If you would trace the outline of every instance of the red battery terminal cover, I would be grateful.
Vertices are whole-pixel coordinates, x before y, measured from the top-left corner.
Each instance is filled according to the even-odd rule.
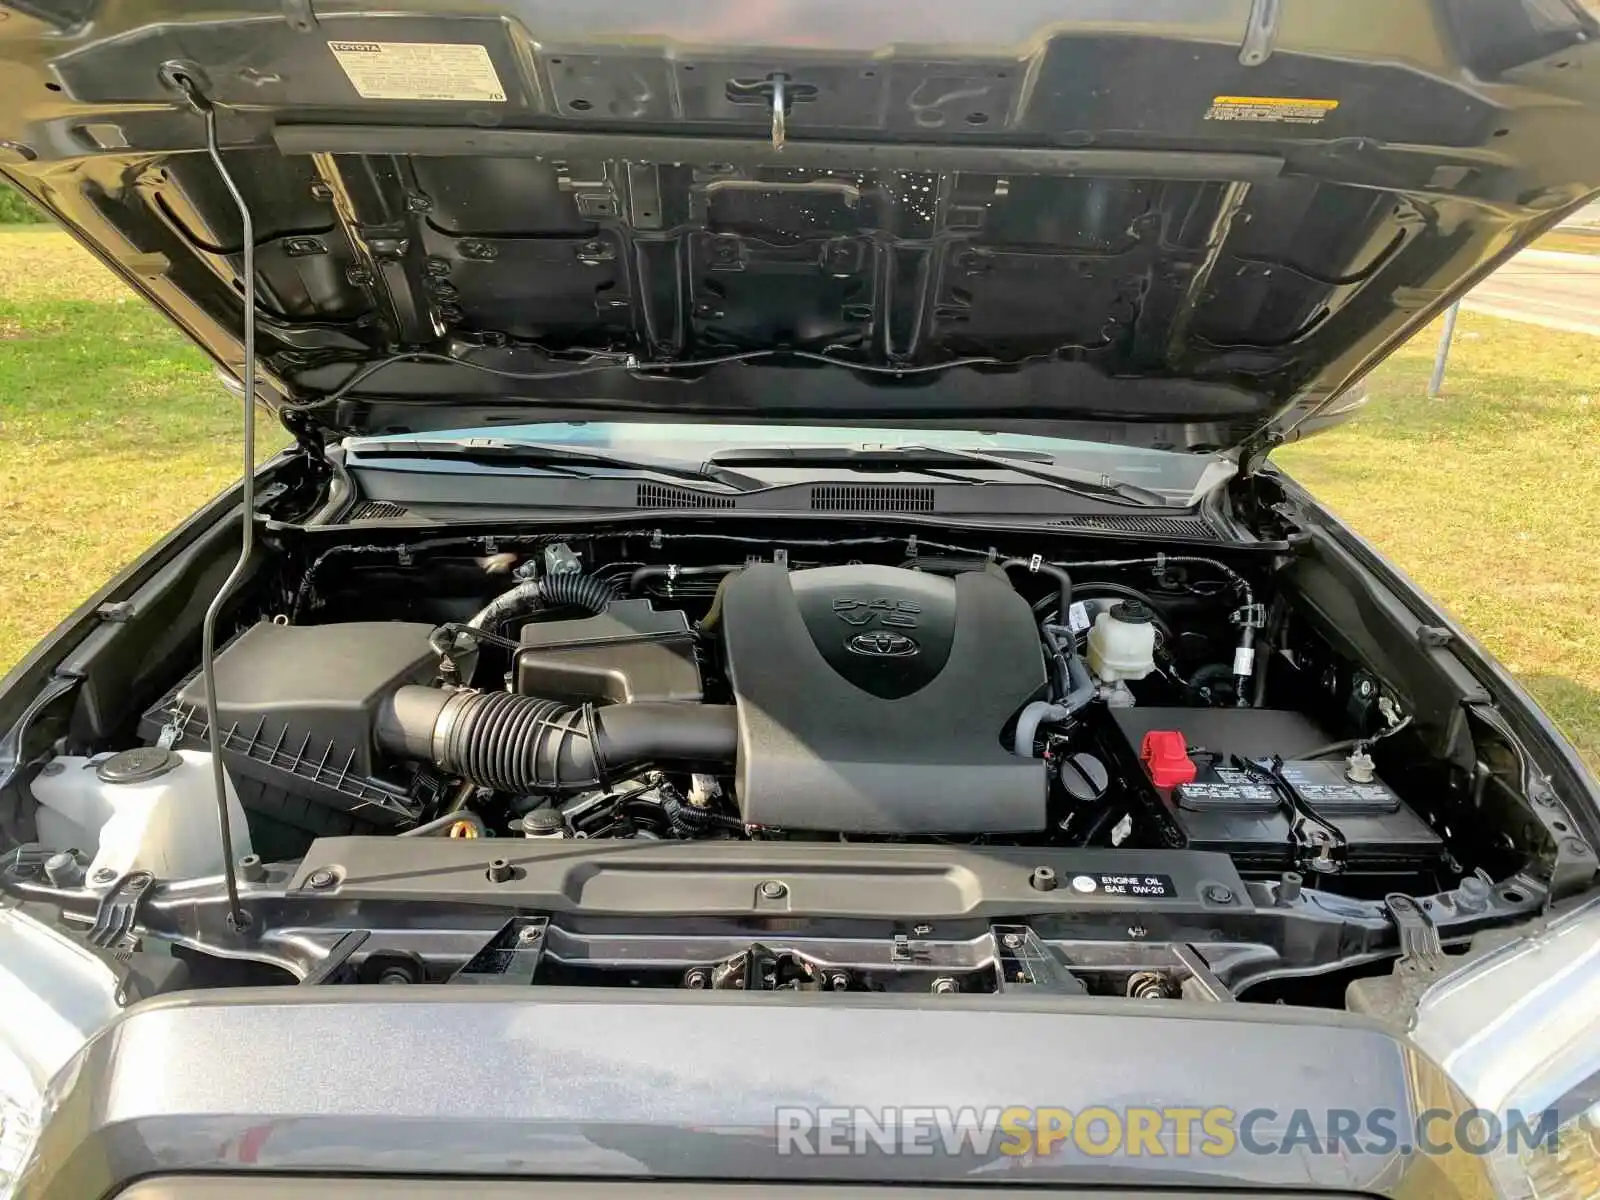
[[[1188,756],[1186,739],[1183,733],[1176,731],[1153,730],[1145,733],[1141,746],[1140,757],[1155,787],[1165,790],[1193,782],[1196,777],[1196,765]]]

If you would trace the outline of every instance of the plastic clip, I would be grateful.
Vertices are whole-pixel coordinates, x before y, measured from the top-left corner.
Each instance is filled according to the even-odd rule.
[[[1266,622],[1266,605],[1259,603],[1243,606],[1233,612],[1231,620],[1234,624],[1248,628],[1263,628]]]

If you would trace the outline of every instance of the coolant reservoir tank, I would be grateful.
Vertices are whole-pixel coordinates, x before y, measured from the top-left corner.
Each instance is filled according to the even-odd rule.
[[[1088,636],[1087,658],[1091,671],[1104,683],[1142,679],[1154,669],[1155,626],[1149,609],[1139,600],[1125,600],[1098,614]]]
[[[92,856],[88,878],[108,869],[118,876],[142,868],[165,880],[217,875],[224,869],[210,754],[199,751],[140,747],[95,760],[73,757],[55,757],[29,785],[39,806],[35,819],[41,843],[54,850],[76,849]],[[225,778],[232,846],[236,857],[252,852],[245,815],[230,779]]]

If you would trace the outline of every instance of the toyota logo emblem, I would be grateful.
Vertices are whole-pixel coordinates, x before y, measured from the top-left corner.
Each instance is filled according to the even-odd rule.
[[[917,655],[921,649],[916,641],[905,635],[889,631],[880,630],[860,633],[848,639],[845,644],[846,650],[852,654],[878,658],[904,658]]]

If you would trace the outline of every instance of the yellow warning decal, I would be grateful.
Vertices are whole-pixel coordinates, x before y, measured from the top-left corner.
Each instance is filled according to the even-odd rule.
[[[1216,96],[1206,115],[1206,120],[1319,124],[1328,114],[1339,106],[1339,100],[1277,97]]]

